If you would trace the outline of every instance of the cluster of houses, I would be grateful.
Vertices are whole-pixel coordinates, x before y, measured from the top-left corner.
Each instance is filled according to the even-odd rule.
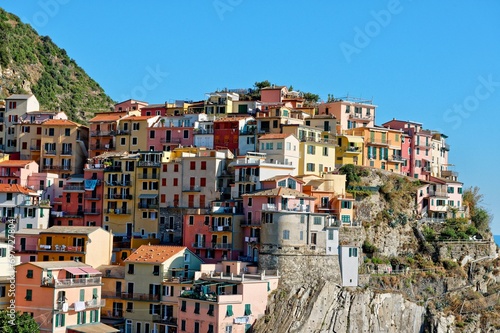
[[[10,305],[9,291],[13,258],[16,264],[15,302],[17,311],[31,313],[43,332],[120,332],[136,333],[207,332],[247,332],[264,313],[268,296],[278,285],[280,268],[258,258],[262,255],[302,255],[333,256],[338,258],[343,286],[357,286],[359,257],[357,245],[338,242],[343,228],[355,228],[362,225],[354,211],[355,200],[346,187],[346,176],[338,173],[340,166],[351,164],[378,169],[421,180],[414,211],[422,218],[437,220],[466,216],[467,211],[462,202],[462,185],[448,163],[449,147],[444,133],[424,129],[421,123],[393,119],[379,126],[375,124],[376,106],[370,101],[347,97],[311,104],[302,95],[283,86],[271,86],[261,90],[260,101],[252,100],[245,90],[226,90],[207,94],[206,100],[155,104],[132,100],[119,103],[109,112],[95,114],[87,126],[70,121],[64,112],[41,111],[35,95],[12,95],[0,104],[0,231],[5,230],[5,243],[0,243],[0,280],[0,309]]]

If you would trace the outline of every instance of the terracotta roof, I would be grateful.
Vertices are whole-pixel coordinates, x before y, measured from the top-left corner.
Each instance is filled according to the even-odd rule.
[[[0,184],[0,193],[19,193],[28,194],[32,193],[35,194],[33,191],[28,188],[21,186],[17,184]]]
[[[180,252],[182,252],[187,248],[183,246],[171,246],[149,245],[142,245],[124,261],[129,262],[134,262],[157,263],[162,263],[169,259]]]
[[[272,181],[277,181],[286,178],[291,178],[300,183],[305,183],[304,181],[293,176],[289,175],[278,175],[271,177],[264,180],[261,180],[261,182]]]
[[[235,121],[244,120],[250,118],[254,118],[250,116],[236,116],[234,117],[226,117],[217,119],[213,122],[222,122]]]
[[[49,119],[43,123],[43,125],[62,126],[66,126],[70,125],[75,126],[81,126],[81,125],[72,121],[63,119]]]
[[[288,137],[294,134],[288,133],[278,133],[276,134],[265,134],[259,137],[259,140],[266,140],[279,139],[283,139]]]
[[[5,160],[1,162],[0,163],[0,167],[23,167],[30,163],[35,162],[32,160]]]
[[[128,120],[146,120],[154,117],[156,116],[135,116],[128,118]]]
[[[242,194],[242,196],[263,196],[276,197],[289,196],[297,198],[302,198],[315,199],[299,191],[288,188],[280,187],[277,188],[269,189],[256,192],[248,194]]]
[[[127,115],[127,112],[110,112],[108,113],[104,113],[98,114],[93,118],[88,121],[90,122],[110,122],[118,120],[123,117]]]

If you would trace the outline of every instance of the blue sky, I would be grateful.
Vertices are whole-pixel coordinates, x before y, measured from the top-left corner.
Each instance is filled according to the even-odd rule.
[[[450,160],[466,187],[478,185],[485,197],[483,204],[497,219],[492,225],[494,234],[500,234],[500,182],[494,166],[500,159],[495,147],[500,116],[500,19],[500,2],[491,0],[471,2],[459,1],[309,1],[210,0],[206,1],[102,1],[50,0],[28,1],[0,0],[1,7],[17,15],[30,24],[42,35],[48,35],[97,81],[115,101],[135,98],[157,103],[179,99],[201,100],[204,94],[219,88],[248,88],[258,81],[266,80],[319,94],[325,100],[328,94],[372,98],[377,107],[376,123],[380,124],[393,118],[423,122],[425,128],[440,130],[447,134],[451,145]]]

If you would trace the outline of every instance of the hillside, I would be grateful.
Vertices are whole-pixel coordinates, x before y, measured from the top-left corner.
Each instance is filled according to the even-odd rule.
[[[85,122],[96,112],[108,111],[114,102],[104,93],[103,89],[78,66],[75,61],[68,56],[65,50],[56,46],[48,36],[39,36],[36,31],[26,24],[22,23],[18,17],[5,11],[0,8],[0,99],[7,97],[11,94],[18,93],[31,93],[35,94],[43,110],[55,110],[59,108],[67,113],[71,120]]]
[[[326,256],[313,259],[309,257],[282,257],[277,260],[282,277],[278,290],[272,294],[266,316],[260,319],[253,332],[279,333],[292,332],[300,333],[321,332],[401,332],[405,333],[444,332],[500,332],[500,262],[497,248],[488,227],[472,218],[472,222],[460,219],[451,219],[444,223],[426,222],[416,214],[414,205],[418,181],[379,170],[364,170],[358,167],[351,178],[351,185],[357,186],[355,208],[361,226],[341,228],[340,243],[357,244],[363,251],[360,273],[360,288],[340,287],[339,266]],[[373,190],[360,190],[362,185]]]

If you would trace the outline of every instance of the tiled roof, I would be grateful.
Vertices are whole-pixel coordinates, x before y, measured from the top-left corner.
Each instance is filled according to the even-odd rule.
[[[98,114],[93,118],[88,121],[90,122],[110,122],[115,121],[127,115],[127,112],[108,112],[110,113],[106,113]]]
[[[279,139],[283,139],[288,137],[294,134],[288,133],[278,133],[276,134],[265,134],[259,137],[259,140],[266,140]]]
[[[34,162],[33,160],[5,160],[1,162],[0,163],[0,167],[24,167],[28,164]]]
[[[187,248],[182,246],[171,246],[149,245],[142,245],[124,261],[129,262],[133,262],[158,263],[162,263],[180,252],[182,252]]]
[[[18,193],[29,194],[34,192],[28,188],[21,186],[17,184],[0,184],[0,193]]]
[[[256,192],[248,194],[242,194],[242,196],[266,196],[275,197],[279,196],[281,197],[286,196],[298,198],[306,198],[313,199],[313,198],[299,191],[288,188],[280,187],[277,188],[269,189]]]
[[[23,99],[27,99],[32,96],[34,95],[32,94],[13,94],[6,98],[6,100],[13,99],[18,99],[16,100]]]
[[[32,229],[24,228],[14,233],[17,235],[17,234],[24,235],[36,235],[40,234],[40,232],[47,230],[45,229]]]
[[[292,178],[296,181],[300,183],[304,183],[304,181],[293,176],[289,175],[278,175],[271,177],[261,181],[261,182],[272,181],[278,181],[285,178]]]
[[[101,229],[100,227],[96,227],[76,226],[53,226],[41,232],[42,234],[47,233],[54,233],[75,234],[89,234],[99,229]]]
[[[154,117],[156,116],[135,116],[128,118],[128,120],[146,120]]]
[[[66,126],[70,125],[75,126],[81,126],[81,125],[72,121],[63,119],[49,119],[43,123],[43,125],[58,126]]]
[[[254,118],[250,116],[236,116],[234,117],[226,117],[217,119],[213,122],[220,122],[237,121],[244,120],[250,118]]]
[[[43,269],[63,269],[71,267],[93,267],[90,265],[86,264],[82,262],[74,261],[36,261],[32,262],[28,262],[20,264],[22,265],[33,265],[39,267]]]

